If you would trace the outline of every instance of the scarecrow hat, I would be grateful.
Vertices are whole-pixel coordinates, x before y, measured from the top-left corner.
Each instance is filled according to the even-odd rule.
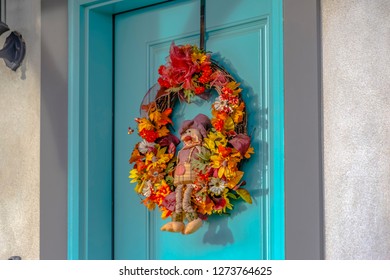
[[[191,128],[198,129],[203,138],[207,137],[207,132],[211,125],[210,119],[205,115],[203,114],[199,114],[192,120],[185,120],[182,124],[179,130],[179,134],[182,135],[186,130]]]

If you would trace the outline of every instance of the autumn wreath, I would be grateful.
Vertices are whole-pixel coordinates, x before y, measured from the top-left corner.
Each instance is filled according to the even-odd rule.
[[[242,161],[249,158],[254,151],[250,144],[250,138],[247,134],[247,116],[240,86],[230,74],[216,63],[207,52],[191,45],[178,46],[172,43],[166,64],[160,66],[158,83],[153,87],[154,95],[149,92],[141,105],[141,116],[136,119],[138,126],[138,134],[143,140],[136,144],[130,158],[129,163],[134,165],[130,172],[131,183],[136,183],[135,191],[141,196],[142,202],[150,211],[158,207],[162,213],[163,219],[171,216],[174,211],[175,189],[173,174],[176,167],[176,148],[180,141],[171,131],[172,122],[170,118],[175,102],[178,100],[190,103],[195,98],[209,98],[213,90],[217,91],[217,96],[211,107],[211,127],[204,138],[197,158],[193,163],[196,174],[195,186],[191,194],[191,205],[201,219],[206,219],[209,215],[227,213],[233,210],[234,200],[242,199],[248,203],[253,203],[248,191],[242,187],[246,184],[243,179],[244,173],[240,168]]]

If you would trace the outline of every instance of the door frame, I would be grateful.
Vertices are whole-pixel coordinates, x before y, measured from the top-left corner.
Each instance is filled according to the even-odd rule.
[[[113,148],[112,137],[113,125],[112,121],[113,107],[113,15],[121,12],[171,1],[152,0],[126,1],[122,0],[68,0],[69,20],[69,66],[68,119],[68,259],[113,259],[113,233],[112,229],[113,211],[112,207],[113,203],[112,184],[113,179],[112,164],[112,154]],[[269,213],[269,235],[267,256],[271,259],[285,259],[284,154],[284,82],[283,59],[283,0],[273,0],[270,21],[272,28],[271,40],[274,47],[270,51],[272,67],[270,81],[272,92],[270,103],[270,152],[271,181]]]

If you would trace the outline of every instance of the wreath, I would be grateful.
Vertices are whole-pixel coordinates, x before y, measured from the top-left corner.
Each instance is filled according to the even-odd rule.
[[[241,199],[248,203],[252,203],[251,196],[245,188],[244,173],[240,168],[242,161],[250,158],[254,151],[250,144],[250,138],[247,134],[247,118],[245,103],[242,98],[240,84],[223,68],[215,61],[211,59],[211,54],[195,46],[189,45],[183,45],[177,46],[172,42],[166,64],[160,66],[158,71],[159,75],[158,83],[148,91],[141,105],[140,111],[141,116],[135,119],[138,125],[138,134],[143,140],[136,144],[131,155],[129,162],[134,165],[130,172],[131,183],[136,183],[135,192],[140,195],[142,203],[150,210],[159,209],[163,219],[172,217],[172,222],[166,225],[161,229],[175,232],[192,233],[201,226],[201,220],[206,220],[208,216],[216,214],[228,214],[233,210],[234,202]],[[199,120],[198,135],[202,140],[197,142],[196,157],[191,158],[191,182],[184,181],[184,187],[180,187],[180,195],[184,195],[183,202],[183,213],[177,209],[180,198],[178,185],[176,181],[179,167],[177,150],[180,139],[171,132],[173,123],[170,116],[177,100],[184,101],[190,103],[197,98],[208,99],[214,89],[218,93],[211,107],[211,119],[208,125]],[[197,120],[183,121],[184,130],[189,127],[196,127]],[[194,224],[194,220],[198,221],[193,229],[189,229],[189,224]],[[187,219],[189,223],[185,228],[183,222]],[[185,213],[188,206],[192,209],[189,213]],[[196,117],[202,119],[207,117],[202,115]],[[129,135],[134,131],[129,127]]]

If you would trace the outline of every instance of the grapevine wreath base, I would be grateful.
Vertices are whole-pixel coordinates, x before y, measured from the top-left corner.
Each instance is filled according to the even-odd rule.
[[[250,158],[254,151],[250,144],[250,138],[247,134],[247,116],[240,86],[228,72],[211,59],[210,54],[192,45],[177,46],[172,42],[166,64],[160,66],[158,83],[148,91],[141,105],[141,117],[136,119],[138,126],[138,134],[143,140],[136,144],[129,160],[130,164],[134,164],[130,172],[131,183],[136,183],[135,191],[140,195],[143,204],[150,210],[159,209],[163,219],[171,217],[172,221],[165,224],[161,229],[167,231],[188,234],[195,232],[210,215],[233,212],[234,201],[241,199],[248,203],[252,203],[251,195],[244,187],[244,172],[239,169],[242,161]],[[180,139],[171,132],[173,123],[170,118],[176,100],[190,103],[196,98],[208,99],[213,91],[217,92],[217,96],[211,106],[211,119],[201,113],[193,119],[184,121],[179,129]],[[177,146],[182,141],[183,147],[177,153]]]

